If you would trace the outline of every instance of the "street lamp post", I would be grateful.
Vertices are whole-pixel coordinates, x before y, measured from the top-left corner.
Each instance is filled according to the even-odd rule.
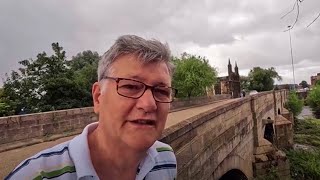
[[[292,67],[293,77],[293,81],[294,85],[293,86],[293,90],[295,90],[295,76],[294,69],[293,54],[292,46],[291,31],[290,32],[291,27],[290,24],[288,27],[289,31],[290,43],[291,57]]]

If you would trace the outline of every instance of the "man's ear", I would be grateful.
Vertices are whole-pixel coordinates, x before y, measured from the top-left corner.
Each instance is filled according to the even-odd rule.
[[[92,95],[94,108],[94,112],[97,114],[99,114],[100,105],[100,101],[99,96],[100,98],[102,88],[100,83],[99,82],[95,82],[92,87]]]

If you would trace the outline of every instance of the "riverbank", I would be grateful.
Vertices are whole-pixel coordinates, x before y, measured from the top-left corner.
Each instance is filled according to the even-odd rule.
[[[319,162],[320,156],[320,119],[308,118],[306,119],[296,119],[294,126],[294,141],[296,144],[293,149],[286,152],[288,158],[290,162],[290,167],[292,178],[298,180],[305,179],[303,180],[320,179],[320,160]]]

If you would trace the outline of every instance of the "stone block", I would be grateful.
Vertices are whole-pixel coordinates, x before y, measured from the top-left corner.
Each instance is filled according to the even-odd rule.
[[[176,153],[177,163],[181,165],[179,166],[182,167],[182,168],[190,162],[193,158],[190,144],[188,144],[186,145],[178,151]]]
[[[35,125],[30,127],[32,133],[33,132],[42,132],[42,125]]]
[[[53,124],[46,124],[42,125],[42,127],[43,135],[47,135],[52,134],[55,132],[55,129]]]
[[[70,121],[61,121],[57,124],[59,124],[59,129],[62,131],[70,130],[71,128],[71,126]]]
[[[38,123],[43,125],[44,124],[50,124],[54,122],[54,113],[52,112],[48,113],[46,113],[42,114],[41,118],[39,119]]]
[[[57,111],[54,111],[53,114],[55,120],[59,120],[64,118],[65,116],[66,118],[67,112],[69,110],[61,110]]]
[[[27,136],[30,132],[30,128],[21,128],[17,129],[13,129],[7,130],[7,137],[12,141],[10,142],[24,139],[28,138],[27,137]]]
[[[212,174],[214,170],[212,164],[210,160],[209,160],[205,162],[206,163],[202,165],[202,167],[201,171],[203,171],[202,175],[203,174],[204,175],[200,178],[202,179],[206,179],[210,178],[210,177]]]
[[[7,129],[8,125],[6,120],[0,120],[0,132],[3,131],[5,131]]]
[[[39,124],[38,123],[38,120],[36,119],[30,119],[26,120],[22,119],[20,122],[20,127],[29,127],[35,125]]]
[[[20,128],[20,117],[18,116],[12,116],[8,118],[7,121],[7,129],[16,129]]]
[[[198,136],[196,137],[190,142],[191,146],[192,155],[195,156],[201,153],[204,147],[203,137],[202,136]]]
[[[38,138],[42,137],[42,131],[31,131],[28,135],[27,133],[27,138]]]
[[[190,143],[191,140],[195,137],[196,137],[195,133],[194,131],[190,131],[190,132],[180,136],[179,137],[175,139],[170,142],[169,142],[173,149],[178,150],[184,146],[185,145],[189,143]],[[175,135],[174,133],[173,135]]]
[[[198,158],[199,158],[202,166],[203,166],[208,163],[206,162],[209,161],[210,161],[210,156],[211,158],[213,151],[212,153],[212,148],[208,147],[210,148],[205,149],[202,154],[200,154]]]
[[[190,165],[188,167],[189,176],[192,177],[196,175],[199,171],[203,170],[203,166],[201,166],[201,164],[200,159],[196,158],[195,159],[191,161]]]
[[[4,131],[0,131],[0,142],[4,139],[8,138],[7,137],[6,135],[8,134]]]
[[[224,138],[225,136],[225,141],[228,142],[235,136],[235,126],[230,127],[225,133],[223,133]]]
[[[264,162],[268,161],[268,157],[266,155],[262,154],[258,155],[253,156],[255,157],[255,162]]]
[[[191,179],[189,175],[189,171],[185,168],[184,169],[180,168],[179,169],[179,165],[178,163],[178,168],[177,179],[186,180],[191,180]]]
[[[220,148],[224,143],[225,141],[224,142],[224,137],[225,136],[221,135],[217,137],[213,140],[211,147],[212,147],[212,151],[214,152]]]

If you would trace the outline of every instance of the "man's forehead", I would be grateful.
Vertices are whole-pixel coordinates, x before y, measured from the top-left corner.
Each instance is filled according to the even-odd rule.
[[[111,74],[113,76],[138,80],[146,83],[150,83],[154,85],[158,84],[165,85],[171,85],[171,77],[169,73],[168,68],[164,62],[149,63],[135,62],[135,65],[131,64],[118,64],[112,67]]]

